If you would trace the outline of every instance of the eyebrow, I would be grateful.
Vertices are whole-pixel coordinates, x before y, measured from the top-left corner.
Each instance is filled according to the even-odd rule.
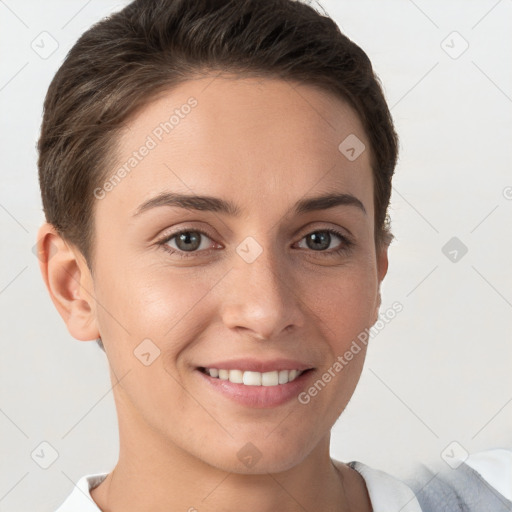
[[[166,206],[171,206],[178,207],[189,210],[196,210],[222,213],[236,217],[241,215],[241,209],[231,201],[211,196],[199,195],[191,195],[168,192],[164,192],[140,204],[133,215],[134,218],[144,212],[157,207]],[[334,194],[328,194],[299,200],[294,206],[293,213],[298,214],[328,209],[340,206],[353,206],[359,209],[367,216],[367,213],[363,203],[356,197],[351,194],[343,193],[338,193]]]

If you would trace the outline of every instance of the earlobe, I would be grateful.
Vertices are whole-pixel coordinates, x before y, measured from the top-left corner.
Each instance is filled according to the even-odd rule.
[[[69,333],[76,339],[83,341],[94,340],[99,337],[96,320],[96,312],[92,277],[84,259],[76,248],[72,248],[59,234],[51,224],[45,223],[38,229],[37,242],[37,247],[40,270],[51,299],[57,310],[67,326]]]

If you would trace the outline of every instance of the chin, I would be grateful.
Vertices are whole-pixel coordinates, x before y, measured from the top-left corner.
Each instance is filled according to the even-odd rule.
[[[277,473],[286,471],[301,463],[309,454],[305,447],[305,443],[299,441],[293,442],[289,439],[285,441],[270,440],[265,434],[261,436],[260,441],[255,435],[251,441],[241,442],[233,441],[229,447],[225,445],[212,453],[211,461],[206,459],[204,451],[201,458],[209,464],[227,472],[242,474],[258,474]]]

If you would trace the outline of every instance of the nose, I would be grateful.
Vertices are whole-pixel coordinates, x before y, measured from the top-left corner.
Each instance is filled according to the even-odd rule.
[[[294,276],[293,269],[288,266],[284,256],[278,256],[268,248],[262,246],[263,250],[255,260],[250,262],[237,254],[233,256],[233,267],[224,283],[222,303],[220,307],[224,325],[230,329],[235,330],[259,340],[267,340],[276,339],[286,333],[291,332],[304,325],[304,305],[300,299],[299,293],[294,286]]]

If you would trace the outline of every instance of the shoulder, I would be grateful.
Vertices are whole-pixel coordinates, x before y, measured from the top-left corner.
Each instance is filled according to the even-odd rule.
[[[423,464],[419,465],[414,475],[408,480],[408,485],[413,489],[423,511],[449,512],[453,510],[463,510],[469,512],[475,512],[483,510],[498,512],[512,511],[512,450],[504,449],[494,449],[479,452],[459,458],[453,457],[445,461],[441,461],[430,468]]]
[[[508,500],[512,502],[512,449],[495,448],[472,454],[463,462],[474,470],[495,489]]]
[[[512,512],[512,449],[504,449],[500,448],[473,453],[459,460],[449,461],[450,464],[442,460],[431,468],[419,463],[408,479],[401,480],[381,470],[376,469],[358,461],[348,462],[345,466],[355,469],[364,479],[374,512],[453,512],[457,511],[474,512],[488,511],[497,512]]]

